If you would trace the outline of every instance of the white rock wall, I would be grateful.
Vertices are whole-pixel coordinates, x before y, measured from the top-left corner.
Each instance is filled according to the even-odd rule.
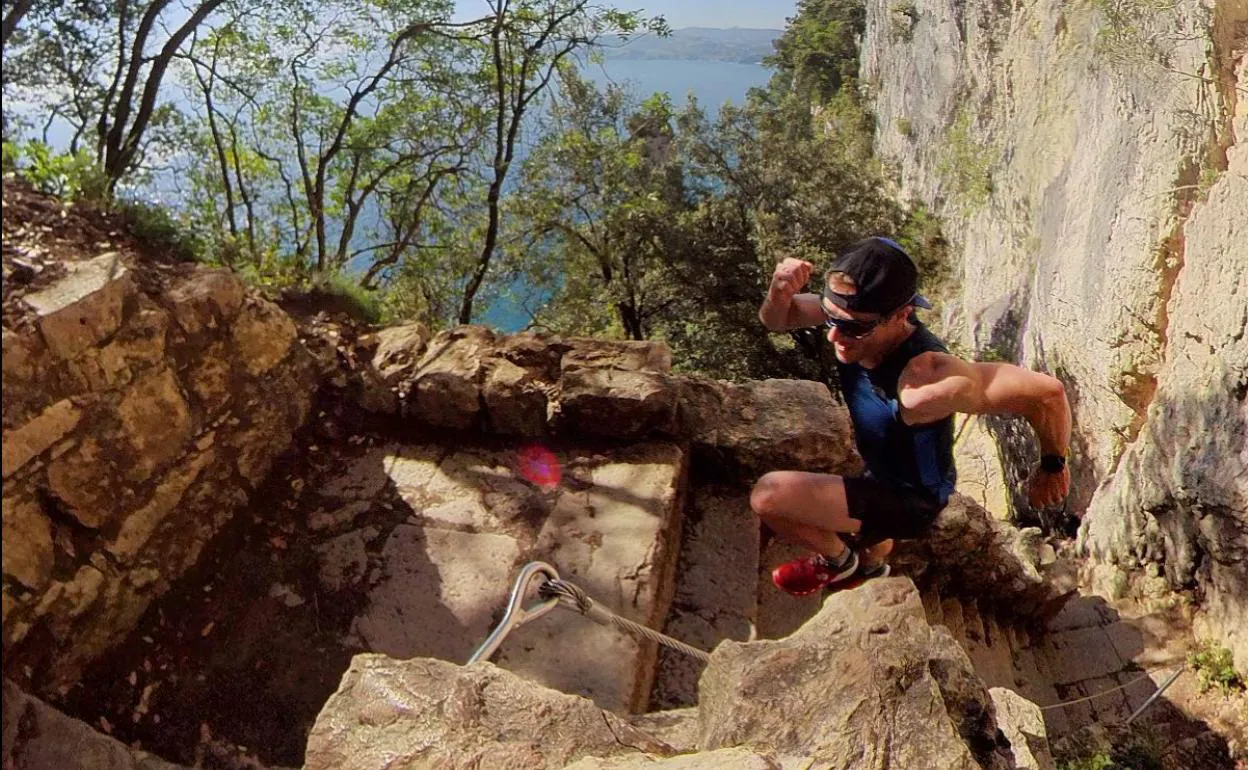
[[[1248,432],[1244,395],[1248,364],[1244,329],[1248,303],[1248,218],[1243,155],[1245,83],[1243,58],[1248,10],[1245,0],[1181,1],[1169,9],[1124,1],[999,3],[950,0],[870,0],[861,72],[877,113],[877,150],[898,170],[901,193],[937,208],[961,254],[960,301],[946,319],[957,342],[1058,375],[1067,384],[1076,414],[1076,485],[1070,509],[1084,515],[1083,542],[1088,555],[1129,566],[1160,561],[1174,586],[1199,586],[1214,619],[1210,627],[1231,644],[1242,667],[1248,662],[1248,602],[1244,434]],[[1017,474],[1033,450],[1025,429],[1017,435],[996,431],[1007,477]]]

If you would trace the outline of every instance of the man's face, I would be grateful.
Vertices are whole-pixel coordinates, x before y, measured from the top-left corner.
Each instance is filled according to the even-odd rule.
[[[880,331],[885,319],[879,313],[865,313],[850,311],[833,304],[826,298],[822,298],[822,307],[825,314],[829,319],[827,337],[832,344],[838,360],[846,364],[854,364],[871,357],[880,349]],[[849,329],[834,325],[835,320],[851,322]]]

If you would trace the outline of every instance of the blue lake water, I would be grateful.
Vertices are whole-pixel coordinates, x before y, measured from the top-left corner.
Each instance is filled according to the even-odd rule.
[[[626,86],[643,98],[655,92],[667,92],[676,105],[683,105],[690,94],[695,96],[700,106],[712,115],[726,101],[741,104],[750,88],[765,86],[772,72],[760,65],[697,60],[607,60],[604,64],[588,64],[584,74],[600,86],[610,82]],[[475,321],[489,325],[503,332],[512,332],[524,329],[530,320],[523,305],[534,305],[542,299],[518,284],[508,288],[512,296],[489,298],[482,297],[480,303],[484,310]]]
[[[702,107],[714,110],[727,100],[740,104],[749,88],[765,85],[770,76],[770,71],[761,65],[699,60],[616,60],[608,59],[604,64],[587,66],[585,74],[599,84],[611,81],[622,84],[627,82],[637,93],[645,95],[662,91],[669,93],[676,104],[683,104],[688,94],[695,95]]]

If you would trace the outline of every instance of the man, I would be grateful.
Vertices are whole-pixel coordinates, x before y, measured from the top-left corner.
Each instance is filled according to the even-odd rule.
[[[1028,420],[1039,440],[1041,460],[1029,483],[1029,501],[1038,508],[1059,502],[1069,491],[1069,470],[1065,467],[1071,428],[1070,409],[1060,380],[1010,364],[968,362],[949,354],[945,345],[918,320],[914,309],[932,307],[917,291],[917,269],[908,254],[894,241],[877,237],[855,243],[839,255],[824,277],[821,294],[801,293],[812,275],[813,264],[788,257],[776,268],[758,317],[769,330],[781,331],[825,324],[866,474],[856,478],[798,471],[774,471],[763,476],[752,490],[751,505],[758,516],[780,535],[808,546],[815,554],[776,567],[772,579],[779,588],[794,595],[846,588],[889,573],[886,559],[895,540],[923,537],[954,491],[953,414],[1016,414]]]

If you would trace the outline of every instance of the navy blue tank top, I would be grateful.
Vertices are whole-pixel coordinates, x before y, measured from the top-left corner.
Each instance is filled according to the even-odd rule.
[[[882,482],[921,492],[945,505],[955,486],[956,474],[953,458],[953,415],[932,423],[908,426],[901,420],[897,386],[901,372],[912,358],[926,351],[948,352],[944,344],[922,324],[913,319],[918,328],[874,369],[837,361],[841,389],[853,423],[857,447],[865,462],[869,474]]]

